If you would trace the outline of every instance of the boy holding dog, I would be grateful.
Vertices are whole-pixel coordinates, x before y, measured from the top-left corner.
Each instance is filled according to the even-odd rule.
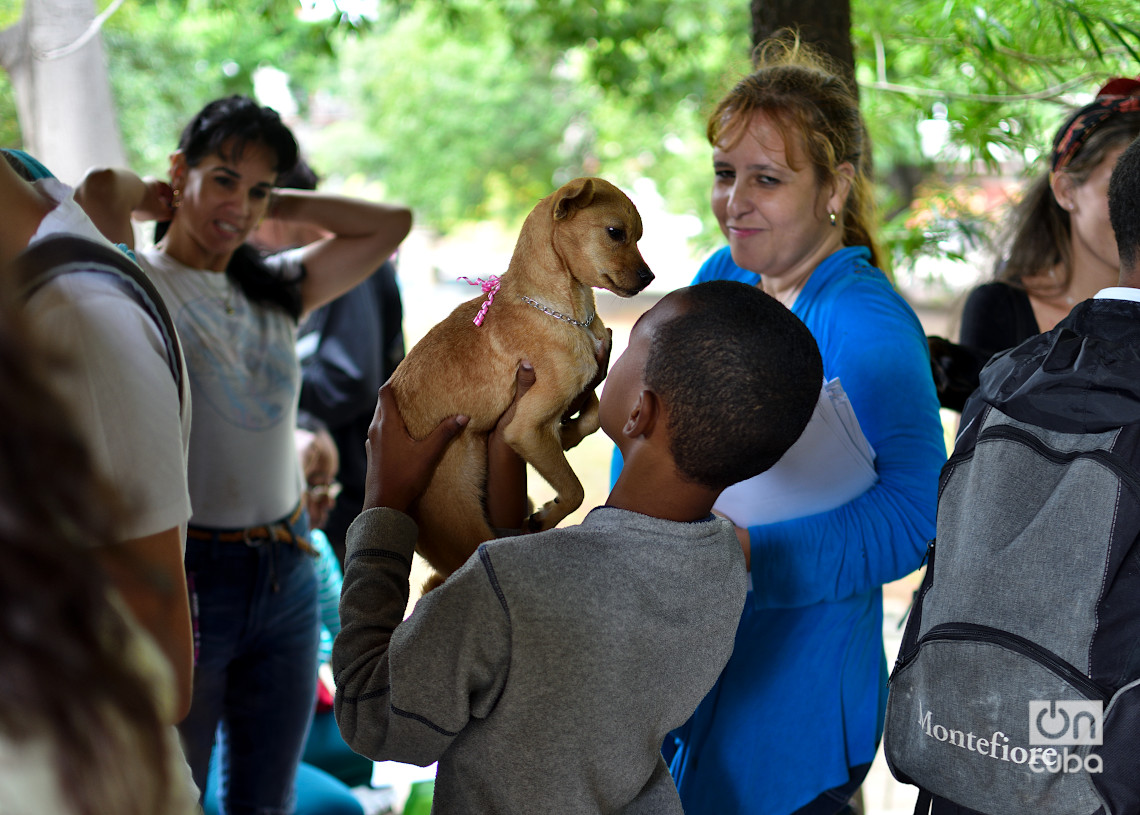
[[[466,416],[451,417],[421,442],[410,438],[388,388],[382,388],[368,443],[369,468],[364,511],[348,531],[341,632],[335,643],[336,715],[346,741],[363,755],[426,765],[438,761],[433,813],[682,813],[680,800],[659,750],[665,734],[685,721],[714,683],[731,652],[748,576],[732,524],[710,513],[723,488],[768,469],[791,446],[811,418],[823,376],[817,344],[797,317],[757,288],[721,280],[672,292],[644,314],[634,327],[627,350],[613,366],[601,398],[601,427],[620,449],[626,464],[605,505],[593,510],[581,525],[488,542],[402,621],[417,527],[405,512],[421,493],[446,446],[466,426]],[[522,366],[516,403],[524,398],[529,372]]]

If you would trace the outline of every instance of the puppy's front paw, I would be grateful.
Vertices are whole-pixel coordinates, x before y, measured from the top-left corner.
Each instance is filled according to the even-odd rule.
[[[577,446],[591,430],[584,430],[581,416],[577,416],[562,423],[560,427],[560,440],[563,451],[567,451]]]
[[[544,531],[553,528],[569,514],[557,497],[545,503],[542,508],[530,516],[527,520],[527,526],[530,532]]]

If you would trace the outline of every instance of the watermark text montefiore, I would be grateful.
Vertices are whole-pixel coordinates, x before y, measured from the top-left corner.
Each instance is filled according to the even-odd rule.
[[[919,705],[919,726],[927,737],[995,760],[1028,766],[1033,772],[1068,773],[1080,772],[1103,773],[1103,760],[1099,754],[1082,755],[1078,752],[1070,752],[1067,745],[1088,744],[1101,744],[1101,702],[1075,702],[1030,702],[1030,746],[1011,745],[1009,736],[998,730],[980,737],[972,732],[952,728],[933,721],[933,711]],[[1045,726],[1044,730],[1036,730],[1038,717]],[[1077,730],[1077,716],[1085,726]],[[1062,732],[1060,722],[1068,722]]]

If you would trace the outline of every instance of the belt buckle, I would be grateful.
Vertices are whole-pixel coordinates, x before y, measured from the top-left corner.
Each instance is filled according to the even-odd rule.
[[[243,539],[246,546],[250,548],[256,548],[261,546],[264,541],[262,538],[251,538],[250,535],[251,528],[247,528],[243,530]]]

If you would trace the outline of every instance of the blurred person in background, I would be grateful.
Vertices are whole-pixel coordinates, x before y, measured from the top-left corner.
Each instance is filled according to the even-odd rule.
[[[169,181],[144,180],[127,170],[106,169],[89,173],[82,184],[103,231],[117,241],[132,242],[131,216],[167,223],[154,248],[138,252],[140,261],[165,299],[182,338],[196,407],[189,456],[189,482],[194,511],[187,534],[186,570],[196,608],[199,642],[191,710],[179,728],[196,782],[203,788],[216,738],[220,748],[220,806],[225,814],[288,815],[294,807],[294,779],[313,712],[319,632],[316,576],[302,499],[304,483],[294,437],[300,377],[295,338],[300,317],[354,287],[392,254],[411,228],[411,212],[405,208],[334,195],[276,188],[276,178],[297,162],[297,143],[276,112],[240,95],[209,102],[187,125],[170,160]],[[265,259],[247,240],[259,220],[266,216],[307,224],[328,235],[313,244]]]
[[[373,414],[375,395],[404,357],[403,311],[394,258],[389,258],[368,278],[335,300],[311,312],[299,329],[298,351],[303,371],[299,407],[321,420],[334,438],[340,457],[341,500],[335,502],[323,528],[343,569],[345,532],[363,505],[366,462],[364,443]],[[306,245],[325,236],[323,232],[310,226],[267,217],[255,230],[250,240],[268,254]],[[316,190],[320,179],[303,160],[278,180],[278,187]]]
[[[959,345],[938,337],[929,337],[933,368],[941,405],[960,412],[968,396],[977,388],[980,370],[991,357],[1053,327],[1070,312],[1071,308],[1118,280],[1120,265],[1116,242],[1108,214],[1107,189],[1112,170],[1124,149],[1140,134],[1140,79],[1116,78],[1103,85],[1094,100],[1069,115],[1054,136],[1049,169],[1029,186],[1007,225],[993,281],[980,285],[969,294],[962,312]]]

